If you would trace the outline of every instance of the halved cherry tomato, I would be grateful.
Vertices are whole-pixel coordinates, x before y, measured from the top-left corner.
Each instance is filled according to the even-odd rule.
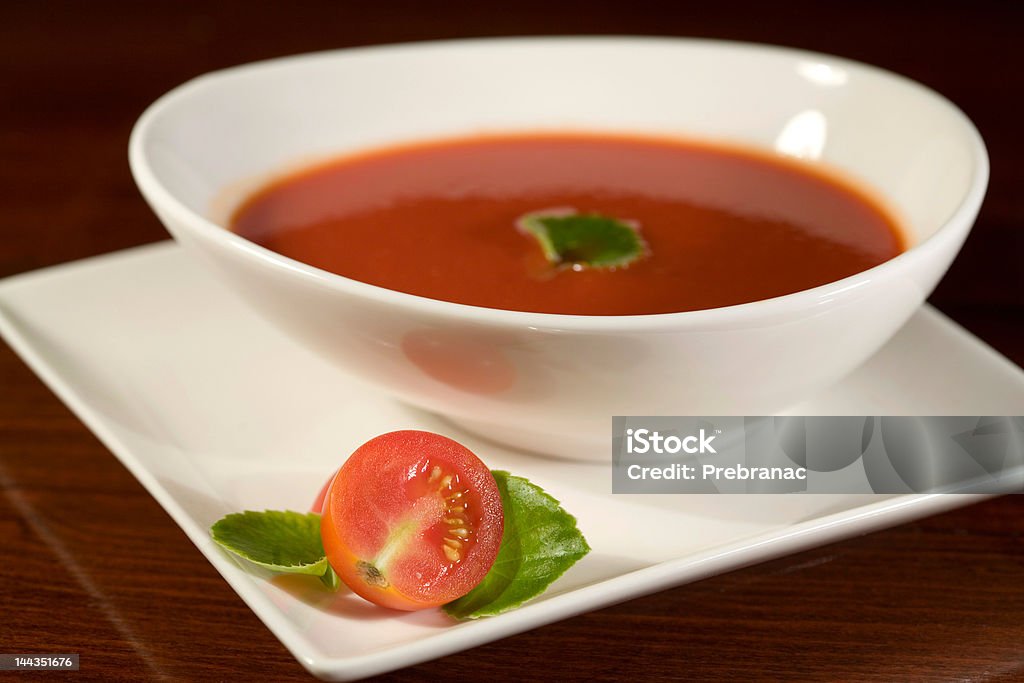
[[[356,593],[375,604],[402,610],[415,610],[444,604],[465,595],[483,579],[497,556],[503,532],[503,512],[499,490],[488,468],[469,449],[446,437],[424,431],[397,431],[378,436],[357,449],[332,479],[323,501],[321,533],[328,560],[343,582]]]

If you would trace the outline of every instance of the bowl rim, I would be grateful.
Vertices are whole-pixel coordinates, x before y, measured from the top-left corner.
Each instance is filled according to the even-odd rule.
[[[444,318],[503,327],[539,329],[563,332],[625,332],[666,330],[701,325],[749,324],[754,320],[835,303],[871,282],[896,276],[902,270],[942,250],[950,242],[966,237],[985,195],[990,171],[987,150],[980,134],[967,115],[945,96],[914,80],[879,67],[833,55],[770,44],[703,38],[604,35],[600,36],[520,36],[418,41],[346,48],[299,54],[252,62],[208,72],[176,86],[149,105],[136,122],[129,138],[129,165],[136,184],[148,202],[173,216],[184,227],[220,244],[244,259],[255,261],[319,287],[324,287],[391,307]],[[156,178],[145,152],[146,139],[163,111],[196,91],[214,86],[222,79],[299,62],[337,59],[359,54],[415,52],[434,50],[495,48],[516,49],[548,46],[567,47],[586,45],[633,47],[642,44],[768,53],[792,59],[813,60],[850,69],[917,91],[952,115],[963,128],[973,153],[973,170],[968,187],[957,207],[934,233],[887,261],[839,280],[776,297],[722,307],[667,313],[628,315],[589,315],[544,313],[491,308],[429,298],[355,280],[279,254],[246,239],[187,207]]]

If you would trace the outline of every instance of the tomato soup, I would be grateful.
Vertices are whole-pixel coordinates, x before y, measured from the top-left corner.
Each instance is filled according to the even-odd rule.
[[[429,298],[498,309],[565,314],[604,315],[652,314],[708,309],[776,297],[835,281],[882,263],[905,249],[899,228],[891,216],[855,188],[809,164],[757,152],[664,139],[588,134],[524,134],[467,138],[390,148],[318,165],[272,183],[245,202],[232,217],[231,229],[252,241],[288,257],[355,280]],[[648,249],[641,259],[619,268],[560,268],[549,263],[536,239],[515,227],[522,216],[545,210],[571,210],[614,217],[637,227]]]

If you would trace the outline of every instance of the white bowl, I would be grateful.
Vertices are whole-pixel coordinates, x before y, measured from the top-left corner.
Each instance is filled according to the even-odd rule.
[[[714,41],[636,38],[547,38],[458,41],[355,49],[282,59],[234,68],[197,78],[161,98],[143,114],[132,133],[129,162],[144,197],[175,238],[207,263],[255,308],[295,339],[409,403],[437,412],[478,433],[526,449],[579,457],[608,457],[611,415],[677,415],[771,414],[836,381],[871,355],[908,319],[946,271],[970,229],[987,186],[988,162],[982,139],[967,118],[948,101],[917,83],[878,69],[838,58],[779,48]],[[883,199],[902,220],[913,248],[877,267],[820,287],[754,303],[693,312],[634,316],[569,316],[488,309],[433,300],[361,283],[291,260],[237,236],[218,223],[255,182],[308,161],[392,143],[490,131],[553,130],[628,131],[726,141],[798,156],[837,169]]]

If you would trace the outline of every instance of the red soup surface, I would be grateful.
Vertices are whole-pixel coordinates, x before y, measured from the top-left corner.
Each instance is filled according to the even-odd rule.
[[[617,315],[681,312],[751,302],[819,286],[868,269],[899,254],[904,247],[899,228],[886,212],[853,187],[802,162],[724,147],[664,139],[584,134],[527,134],[468,138],[389,148],[320,165],[273,183],[248,200],[231,219],[234,232],[287,257],[363,282],[435,299],[500,309],[564,314]],[[559,207],[637,222],[650,254],[624,268],[576,270],[549,266],[536,239],[517,230],[516,222],[523,214]]]

